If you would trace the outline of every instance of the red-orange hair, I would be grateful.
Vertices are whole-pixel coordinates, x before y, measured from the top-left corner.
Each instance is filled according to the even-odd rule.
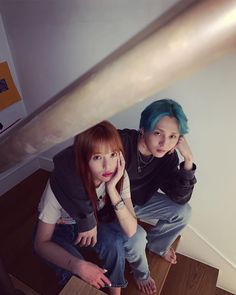
[[[116,128],[108,121],[102,121],[102,122],[90,128],[79,134],[75,138],[74,143],[74,147],[76,162],[76,166],[81,178],[85,188],[91,200],[95,214],[97,210],[97,200],[96,189],[93,180],[92,174],[89,167],[89,162],[93,154],[97,153],[99,151],[97,149],[102,145],[104,145],[111,148],[112,151],[120,151],[124,154],[123,146],[118,132]],[[119,193],[121,191],[123,180],[123,176],[118,183],[116,187]]]

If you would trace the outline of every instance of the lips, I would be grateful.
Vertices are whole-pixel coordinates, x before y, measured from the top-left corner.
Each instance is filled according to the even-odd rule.
[[[159,153],[165,153],[165,150],[157,149],[156,151]]]
[[[113,172],[106,172],[101,175],[104,177],[111,177],[113,174]]]

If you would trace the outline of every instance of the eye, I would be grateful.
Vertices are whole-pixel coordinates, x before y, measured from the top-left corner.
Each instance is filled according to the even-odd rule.
[[[93,155],[92,158],[92,160],[97,161],[97,160],[101,160],[102,156],[101,158],[101,155]]]
[[[156,131],[153,132],[153,134],[157,136],[161,135],[161,133],[160,132],[156,130]]]
[[[170,139],[177,139],[177,135],[170,135]]]
[[[118,152],[114,151],[116,152],[112,152],[110,156],[112,157],[110,158],[116,158],[118,156]]]

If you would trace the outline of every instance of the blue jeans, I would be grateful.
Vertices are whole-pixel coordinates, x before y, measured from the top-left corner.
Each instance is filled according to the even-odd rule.
[[[136,205],[134,208],[137,218],[146,220],[151,219],[157,219],[159,220],[156,226],[153,227],[148,231],[147,236],[148,243],[147,246],[151,251],[159,255],[164,255],[166,251],[174,241],[180,233],[183,228],[187,225],[191,215],[191,208],[189,204],[185,204],[181,205],[174,202],[168,197],[165,194],[156,192],[148,202],[141,206]]]
[[[123,242],[122,246],[124,251],[125,257],[129,263],[133,274],[136,279],[141,280],[148,278],[150,273],[145,250],[147,242],[146,235],[146,231],[142,227],[138,225],[136,234],[129,238],[123,232],[119,223],[117,222],[107,224],[103,224],[104,228],[108,226],[112,229],[115,234],[116,238],[119,236],[122,238]],[[105,231],[104,230],[105,234],[104,238],[110,239],[113,245],[109,231]]]
[[[146,236],[147,236],[146,232],[142,227],[138,225],[136,234],[130,238],[126,238],[124,244],[126,258],[132,270],[132,272],[134,276],[137,280],[144,280],[148,278],[150,273],[147,259],[145,250],[146,248],[147,241]]]
[[[113,222],[111,223],[99,223],[97,230],[97,242],[94,247],[90,247],[89,251],[94,251],[98,256],[101,261],[103,268],[109,271],[105,274],[110,280],[113,287],[124,287],[128,284],[124,277],[125,261],[125,255],[123,243],[124,243],[124,235],[121,230],[122,229]],[[74,245],[73,243],[78,233],[78,228],[76,224],[69,225],[60,224],[56,225],[52,240],[76,257],[83,259],[83,258],[79,251],[79,248]],[[70,278],[74,274],[57,266],[53,265],[53,269],[54,269],[61,285],[65,285]]]

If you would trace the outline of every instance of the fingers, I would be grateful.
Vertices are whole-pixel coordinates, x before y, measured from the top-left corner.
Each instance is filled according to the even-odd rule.
[[[104,280],[100,279],[99,280],[92,283],[90,284],[93,286],[98,289],[102,288],[106,286],[109,286],[110,288],[111,284],[112,283],[107,284]]]
[[[103,273],[101,277],[104,283],[108,286],[112,286],[111,281],[103,274],[107,272],[107,270],[103,270]]]
[[[83,235],[79,234],[78,235],[74,242],[75,245],[79,244],[82,238],[82,236]]]
[[[125,160],[123,155],[121,151],[120,150],[118,159],[117,164],[118,162],[117,168],[117,172],[121,172],[120,173],[122,176],[125,168]]]
[[[94,247],[96,245],[97,241],[97,240],[96,236],[93,236],[91,240],[91,246]]]
[[[175,149],[174,147],[173,149],[172,149],[167,153],[170,154],[174,153]]]
[[[74,242],[75,245],[79,244],[80,246],[84,246],[86,247],[92,245],[90,246],[94,246],[96,244],[97,240],[97,230],[96,225],[95,227],[88,231],[79,233],[78,234]]]
[[[75,245],[78,245],[82,247],[84,246],[86,247],[90,245],[92,241],[92,237],[81,236],[80,233],[74,242]]]
[[[91,282],[91,285],[98,289],[102,288],[106,285],[105,284],[102,280],[98,280],[94,282]]]
[[[107,272],[107,270],[103,269],[102,269],[98,267],[99,271],[97,278],[97,279],[90,283],[92,285],[98,289],[102,288],[106,286],[110,286],[110,287],[112,286],[111,281],[103,274]]]
[[[182,135],[180,135],[178,142],[178,144],[184,142],[185,140],[184,136]]]
[[[79,245],[83,247],[83,246],[86,247],[90,245],[91,243],[92,238],[90,237],[83,237],[80,242]]]
[[[120,154],[120,162],[122,167],[125,167],[125,160],[123,155],[121,151]]]
[[[119,153],[121,161],[121,162],[125,162],[124,156],[123,155],[121,151]]]

